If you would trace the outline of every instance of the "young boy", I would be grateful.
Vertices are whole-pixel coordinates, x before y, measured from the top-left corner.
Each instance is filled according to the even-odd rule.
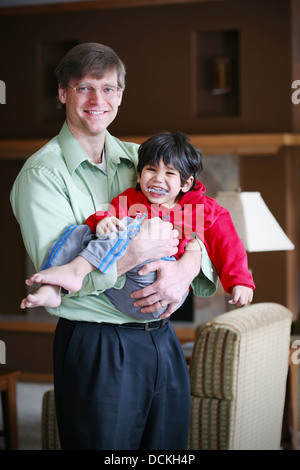
[[[235,229],[228,211],[220,206],[214,199],[204,196],[205,188],[197,178],[198,173],[202,170],[202,159],[200,151],[189,143],[189,139],[183,134],[162,133],[151,137],[139,147],[139,154],[137,188],[130,188],[112,200],[109,212],[99,211],[89,217],[83,226],[70,226],[50,249],[44,263],[42,271],[33,275],[26,282],[28,286],[38,282],[44,285],[21,301],[21,308],[40,306],[55,307],[60,304],[60,288],[75,292],[80,290],[84,276],[96,268],[106,273],[112,263],[124,254],[129,240],[139,232],[140,225],[145,218],[159,217],[170,221],[179,232],[178,252],[174,259],[179,258],[187,249],[201,249],[198,243],[188,243],[197,236],[204,245],[226,292],[232,294],[231,302],[240,306],[252,301],[254,285],[253,279],[248,269],[246,251]],[[130,298],[131,292],[154,282],[156,273],[145,276],[138,276],[140,266],[127,273],[125,281],[116,288],[109,289],[104,293],[117,308],[131,317],[141,320],[157,318],[163,314],[168,306],[161,304],[161,309],[149,315],[140,312],[140,308],[133,306],[135,299]],[[186,298],[187,292],[181,302]]]

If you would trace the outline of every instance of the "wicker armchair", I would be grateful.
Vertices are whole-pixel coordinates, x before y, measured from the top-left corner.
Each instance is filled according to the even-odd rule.
[[[290,333],[292,314],[286,307],[272,303],[258,303],[221,315],[201,327],[195,343],[190,365],[191,383],[191,417],[189,443],[189,449],[245,449],[249,450],[260,449],[272,450],[280,448],[281,434],[289,356]]]

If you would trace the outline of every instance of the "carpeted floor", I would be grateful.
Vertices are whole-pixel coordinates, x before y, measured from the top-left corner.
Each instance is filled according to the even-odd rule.
[[[54,387],[52,384],[26,383],[19,382],[17,385],[17,404],[19,439],[19,450],[41,450],[41,424],[42,404],[42,400],[44,392]],[[0,436],[0,450],[4,450],[4,439]],[[2,414],[0,411],[0,429],[2,429]],[[299,446],[300,444],[300,431],[299,433]],[[300,379],[299,381],[299,391],[300,389]],[[300,415],[299,417],[299,426],[300,424]]]

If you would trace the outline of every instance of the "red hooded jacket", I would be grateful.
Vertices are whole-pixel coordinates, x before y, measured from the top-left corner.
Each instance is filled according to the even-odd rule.
[[[215,267],[225,291],[230,293],[235,285],[242,285],[254,289],[255,285],[251,274],[248,269],[248,263],[246,251],[242,242],[237,233],[228,210],[222,207],[213,199],[204,195],[207,188],[198,180],[194,189],[180,196],[176,206],[170,209],[160,205],[151,204],[140,190],[133,188],[128,189],[112,200],[109,211],[99,211],[89,217],[85,222],[95,234],[97,224],[105,217],[113,215],[119,219],[128,216],[135,218],[138,213],[146,214],[148,218],[159,217],[164,220],[169,220],[179,232],[179,240],[178,253],[174,256],[178,258],[183,254],[185,246],[196,234],[205,244],[208,254]]]

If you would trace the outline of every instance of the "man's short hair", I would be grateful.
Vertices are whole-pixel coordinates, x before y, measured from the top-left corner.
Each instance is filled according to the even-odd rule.
[[[118,78],[118,86],[124,90],[125,86],[125,76],[126,72],[124,64],[115,52],[110,47],[97,43],[84,43],[76,46],[69,51],[63,58],[55,70],[59,85],[65,89],[71,79],[81,79],[85,76],[89,75],[94,78],[99,79],[103,77],[107,73],[116,69]]]

